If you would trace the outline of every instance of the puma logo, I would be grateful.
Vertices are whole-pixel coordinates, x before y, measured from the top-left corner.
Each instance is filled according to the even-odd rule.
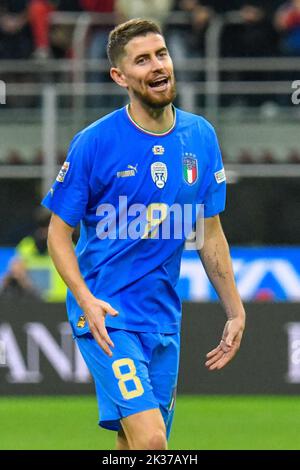
[[[137,172],[138,163],[134,166],[132,165],[128,165],[128,170],[117,172],[117,177],[120,178],[135,176]]]
[[[128,165],[128,168],[131,169],[136,173],[137,173],[137,170],[138,164],[134,165],[136,166],[130,165]]]

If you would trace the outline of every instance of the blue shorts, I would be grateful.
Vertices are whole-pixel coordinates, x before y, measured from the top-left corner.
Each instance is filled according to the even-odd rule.
[[[151,409],[160,408],[167,430],[167,437],[169,437],[174,411],[179,363],[180,334],[169,334],[143,333],[107,328],[109,335],[115,346],[112,350],[113,356],[109,357],[105,354],[94,339],[90,333],[76,338],[77,344],[94,379],[99,409],[99,425],[107,429],[118,431],[121,427],[120,420],[132,414]]]

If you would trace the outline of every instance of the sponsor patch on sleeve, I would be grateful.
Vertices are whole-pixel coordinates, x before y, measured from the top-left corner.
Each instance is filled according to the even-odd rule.
[[[68,171],[70,163],[66,161],[65,161],[62,166],[57,176],[56,181],[61,182],[63,182]]]
[[[225,181],[226,181],[226,177],[225,170],[223,167],[222,169],[214,173],[215,177],[217,183],[219,184]]]

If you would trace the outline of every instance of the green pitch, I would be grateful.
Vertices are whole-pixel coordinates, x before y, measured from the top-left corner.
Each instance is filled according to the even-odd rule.
[[[234,449],[300,449],[300,397],[228,397],[178,396],[175,417],[169,449]],[[63,397],[23,398],[0,398],[0,449],[114,449],[114,432],[102,430],[96,425],[97,415],[96,401],[94,397]]]

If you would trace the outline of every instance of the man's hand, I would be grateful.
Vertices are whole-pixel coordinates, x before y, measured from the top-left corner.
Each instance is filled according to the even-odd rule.
[[[81,306],[88,321],[89,327],[92,334],[95,339],[101,348],[108,356],[112,357],[112,352],[110,347],[114,348],[114,345],[108,334],[107,330],[105,326],[105,318],[107,314],[108,314],[114,317],[118,315],[118,312],[108,303],[99,299],[92,297],[88,301],[82,302]]]
[[[211,351],[206,355],[207,359],[205,366],[210,370],[217,370],[221,369],[229,363],[233,358],[236,354],[239,349],[245,325],[245,320],[239,317],[231,319],[226,322],[221,341],[217,347]]]
[[[109,337],[105,325],[105,319],[106,315],[117,316],[118,312],[108,303],[96,298],[89,290],[82,277],[74,250],[72,239],[74,228],[68,224],[56,214],[52,214],[48,232],[48,250],[51,257],[57,270],[66,284],[72,292],[87,319],[91,333],[101,348],[109,356],[113,356],[110,347],[114,347],[113,343]]]

